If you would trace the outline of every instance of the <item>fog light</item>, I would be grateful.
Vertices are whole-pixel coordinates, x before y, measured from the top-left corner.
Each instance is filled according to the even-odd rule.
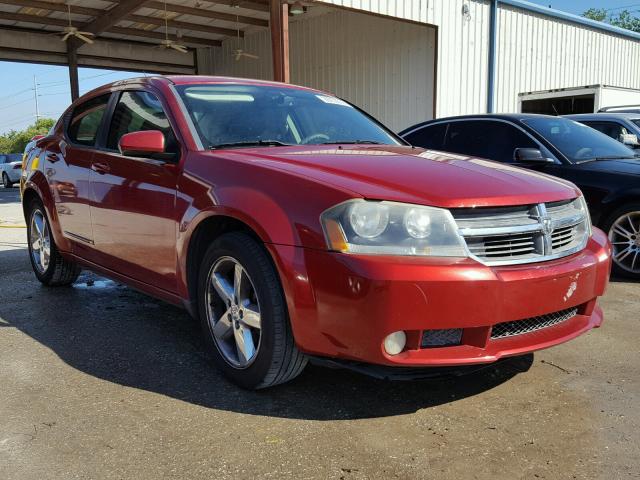
[[[406,344],[406,335],[404,331],[398,331],[388,335],[384,340],[384,348],[386,352],[390,355],[396,355],[400,353],[404,348]]]

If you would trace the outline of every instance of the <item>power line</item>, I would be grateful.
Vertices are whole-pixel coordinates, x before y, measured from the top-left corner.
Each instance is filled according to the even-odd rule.
[[[30,98],[23,100],[22,101],[0,107],[0,111],[1,110],[13,107],[27,102],[31,102],[33,100]]]
[[[640,3],[635,3],[637,4],[633,4],[624,6],[615,7],[606,9],[603,9],[607,12],[613,11],[616,10],[620,10],[628,8],[632,8],[635,7],[640,6]]]

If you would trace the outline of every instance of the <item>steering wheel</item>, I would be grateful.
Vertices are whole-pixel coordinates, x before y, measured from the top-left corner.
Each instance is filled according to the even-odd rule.
[[[592,157],[593,156],[593,152],[591,148],[587,147],[583,147],[578,150],[575,154],[575,158],[579,159],[583,159]]]
[[[310,135],[301,140],[300,144],[306,144],[304,145],[311,143],[312,140],[318,139],[327,141],[331,139],[328,135],[321,133],[316,133],[311,135]]]

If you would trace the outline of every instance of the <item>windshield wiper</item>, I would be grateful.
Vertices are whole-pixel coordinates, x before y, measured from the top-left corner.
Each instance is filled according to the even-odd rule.
[[[254,147],[277,146],[293,146],[292,144],[286,143],[280,141],[274,140],[259,140],[257,141],[233,142],[214,145],[210,145],[208,148],[211,150],[218,149],[233,148]]]
[[[383,143],[382,142],[371,140],[354,140],[350,141],[337,141],[323,142],[319,144],[322,145],[327,145],[348,144],[369,144],[380,145]]]

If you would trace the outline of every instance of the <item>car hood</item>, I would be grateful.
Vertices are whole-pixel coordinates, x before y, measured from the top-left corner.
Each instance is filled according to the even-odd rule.
[[[257,163],[303,176],[346,190],[365,198],[447,207],[493,206],[528,204],[576,198],[580,191],[571,183],[554,177],[488,160],[404,146],[315,146],[300,147],[272,147],[213,151],[214,156]]]
[[[618,159],[594,161],[582,164],[581,165],[582,168],[588,170],[601,172],[618,173],[626,175],[640,175],[640,158],[635,159]]]

